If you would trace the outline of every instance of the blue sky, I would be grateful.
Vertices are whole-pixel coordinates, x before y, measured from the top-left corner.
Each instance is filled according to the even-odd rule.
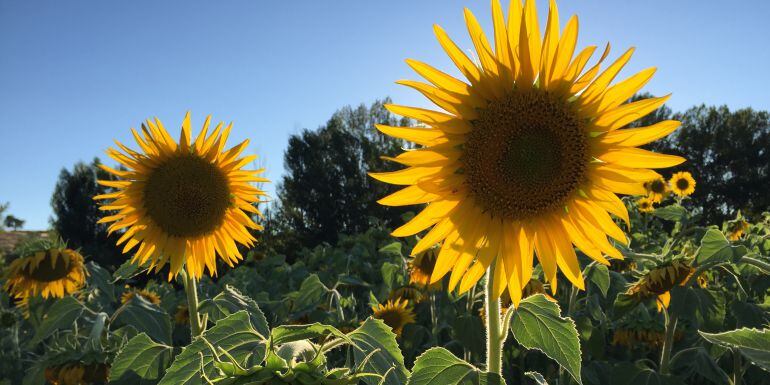
[[[414,92],[392,83],[400,78],[415,78],[403,61],[407,57],[423,60],[455,74],[434,38],[431,25],[440,23],[462,47],[471,48],[463,22],[462,7],[470,7],[489,31],[489,3],[485,1],[223,1],[38,1],[0,0],[0,202],[11,202],[10,213],[27,220],[26,229],[46,229],[51,212],[49,202],[58,173],[78,161],[101,157],[113,139],[130,142],[129,129],[148,117],[158,116],[167,127],[177,129],[186,110],[192,110],[194,126],[199,126],[207,113],[216,119],[235,122],[230,145],[250,137],[249,153],[258,153],[270,179],[278,181],[283,171],[282,155],[289,135],[323,124],[336,109],[347,104],[368,103],[388,95],[401,104],[428,105]],[[654,94],[674,93],[669,105],[676,111],[698,103],[770,109],[770,52],[768,48],[770,1],[642,1],[568,0],[559,2],[563,21],[574,12],[580,16],[579,46],[612,42],[614,57],[631,45],[638,49],[625,73],[656,65],[659,71],[646,89]]]

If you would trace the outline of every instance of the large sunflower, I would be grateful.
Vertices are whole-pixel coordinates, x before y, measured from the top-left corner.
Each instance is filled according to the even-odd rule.
[[[395,334],[400,336],[405,325],[415,322],[415,315],[412,308],[409,304],[408,300],[397,299],[395,300],[389,300],[384,304],[377,304],[376,306],[372,305],[373,317],[381,320],[392,329]]]
[[[233,124],[224,127],[220,122],[209,135],[210,116],[206,118],[203,128],[195,140],[191,139],[190,113],[184,117],[179,144],[172,138],[157,118],[154,122],[147,120],[140,133],[132,129],[133,136],[142,151],[137,152],[116,141],[120,151],[110,148],[106,153],[127,169],[117,170],[103,165],[100,167],[118,177],[116,181],[98,181],[103,185],[115,188],[116,192],[95,196],[96,200],[105,200],[100,209],[117,212],[101,219],[99,223],[110,223],[109,232],[126,229],[117,244],[124,244],[123,253],[137,248],[131,262],[154,267],[156,272],[170,262],[169,279],[178,274],[183,265],[196,278],[201,278],[206,267],[210,274],[216,274],[217,255],[230,266],[243,258],[236,244],[251,246],[255,240],[249,229],[262,230],[247,213],[261,215],[255,205],[265,193],[252,184],[268,181],[258,176],[263,170],[243,170],[256,156],[240,156],[248,143],[248,139],[227,151],[224,146]]]
[[[681,197],[685,197],[690,195],[695,192],[695,187],[696,183],[692,175],[688,172],[678,172],[673,174],[669,181],[670,189],[677,195]]]
[[[413,256],[443,241],[431,279],[434,283],[451,271],[449,289],[469,290],[494,264],[493,295],[498,296],[508,287],[515,305],[521,300],[521,289],[530,281],[535,253],[554,291],[558,269],[576,286],[585,287],[573,244],[589,257],[606,264],[604,254],[621,259],[621,253],[607,240],[608,235],[623,244],[628,240],[608,212],[629,223],[627,210],[616,194],[644,195],[642,182],[661,177],[650,169],[677,166],[685,159],[635,148],[672,133],[680,123],[670,120],[639,128],[623,128],[661,106],[669,96],[625,102],[652,78],[655,68],[646,69],[612,86],[612,82],[631,57],[632,48],[600,73],[600,64],[608,54],[609,45],[596,64],[588,68],[587,63],[597,47],[590,46],[574,56],[578,30],[577,17],[573,16],[561,31],[556,3],[552,2],[543,38],[539,29],[535,1],[528,1],[522,6],[518,0],[513,1],[506,18],[497,0],[492,0],[494,50],[471,11],[465,10],[466,22],[479,62],[472,60],[436,25],[435,30],[439,42],[468,82],[453,77],[423,62],[408,59],[407,63],[431,84],[413,81],[398,82],[418,90],[444,111],[388,104],[390,112],[418,120],[428,128],[377,126],[382,133],[423,146],[390,159],[409,167],[395,172],[372,173],[374,179],[407,187],[378,201],[389,206],[427,204],[424,210],[392,234],[405,237],[433,227],[412,250]]]
[[[5,275],[6,280],[4,287],[10,295],[25,304],[28,298],[36,296],[60,298],[77,291],[84,285],[87,274],[84,264],[84,259],[77,251],[65,248],[53,247],[47,249],[35,251],[30,255],[16,259],[9,265]]]

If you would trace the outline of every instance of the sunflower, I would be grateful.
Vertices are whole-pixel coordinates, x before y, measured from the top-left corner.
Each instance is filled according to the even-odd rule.
[[[649,213],[654,211],[654,200],[649,197],[641,197],[636,201],[637,205],[639,211],[645,213]]]
[[[609,45],[596,64],[585,70],[596,47],[587,47],[574,57],[578,27],[577,17],[572,17],[560,31],[557,5],[552,1],[547,24],[542,39],[534,1],[513,1],[506,20],[498,0],[492,0],[494,50],[471,11],[465,10],[466,22],[479,62],[472,60],[436,25],[435,30],[439,42],[468,82],[453,77],[423,62],[407,59],[407,63],[431,84],[406,80],[399,83],[416,89],[445,111],[395,105],[386,106],[392,113],[417,120],[428,128],[377,126],[382,133],[422,146],[389,159],[408,167],[399,171],[370,174],[380,181],[406,187],[378,201],[385,206],[428,204],[421,212],[392,234],[400,237],[409,236],[430,228],[410,253],[416,255],[443,241],[430,281],[435,283],[451,271],[449,288],[467,292],[493,266],[493,297],[498,298],[507,287],[515,305],[519,303],[522,289],[531,278],[535,254],[554,293],[558,269],[578,288],[585,288],[574,245],[593,259],[608,264],[604,254],[621,259],[622,255],[608,240],[607,235],[625,245],[627,238],[609,213],[629,223],[627,210],[616,194],[644,195],[642,182],[661,177],[650,169],[677,166],[685,159],[636,148],[672,133],[681,123],[670,120],[639,128],[623,128],[662,106],[669,96],[625,102],[650,80],[656,69],[648,68],[614,85],[610,85],[632,55],[632,48],[600,73],[600,64],[608,55]]]
[[[663,199],[667,197],[670,192],[669,186],[663,178],[661,177],[646,182],[642,185],[646,188],[647,196],[653,203],[660,203]]]
[[[57,366],[46,368],[44,375],[47,381],[53,385],[79,385],[102,384],[107,382],[109,377],[109,366],[103,363],[85,364],[77,362],[73,362]]]
[[[732,241],[736,241],[740,239],[743,235],[749,228],[749,223],[743,219],[739,219],[734,221],[729,222],[727,228],[728,238]]]
[[[128,302],[133,299],[137,295],[143,298],[149,302],[156,305],[160,305],[161,299],[156,293],[146,289],[127,288],[127,290],[122,294],[121,299],[121,303],[124,304]]]
[[[188,306],[184,305],[178,305],[174,314],[174,322],[179,325],[189,324],[189,313]]]
[[[385,305],[379,304],[372,306],[373,313],[373,317],[381,320],[392,329],[396,335],[400,336],[405,325],[415,322],[415,316],[412,309],[407,300],[395,299],[397,300],[388,300]]]
[[[252,246],[255,240],[250,231],[263,229],[246,213],[261,214],[254,205],[266,194],[252,184],[268,181],[258,176],[263,170],[243,170],[242,167],[253,161],[257,156],[239,156],[248,144],[247,140],[228,150],[223,149],[233,124],[223,127],[222,122],[209,134],[210,115],[206,120],[197,138],[192,142],[190,116],[188,112],[183,121],[179,143],[175,142],[157,118],[142,125],[142,135],[132,128],[133,136],[142,151],[137,152],[116,141],[120,151],[110,148],[106,153],[126,169],[117,170],[101,164],[101,168],[118,177],[115,181],[98,181],[102,185],[115,188],[116,192],[95,196],[96,200],[105,200],[99,209],[117,212],[101,219],[99,223],[111,223],[109,233],[125,229],[117,243],[124,246],[124,254],[137,247],[131,262],[141,265],[147,264],[157,272],[170,262],[169,279],[177,275],[183,266],[196,278],[201,278],[206,267],[211,275],[215,275],[217,255],[231,267],[243,258],[236,244]]]
[[[678,172],[673,174],[669,181],[669,185],[671,190],[677,195],[681,197],[685,197],[691,195],[695,191],[695,187],[696,183],[692,175],[688,172]]]
[[[19,300],[22,304],[26,304],[28,298],[36,296],[60,298],[77,291],[84,285],[87,274],[82,256],[74,250],[55,246],[47,249],[34,251],[31,255],[19,258],[11,262],[6,273],[4,287],[9,294]]]
[[[433,272],[436,261],[436,249],[433,248],[421,253],[411,259],[408,263],[409,276],[410,276],[409,282],[414,285],[428,289],[437,289],[441,287],[440,282],[431,282],[431,276]]]
[[[640,299],[656,298],[656,304],[659,311],[664,307],[667,308],[670,302],[670,290],[676,286],[683,285],[688,281],[695,270],[687,263],[682,261],[673,261],[652,269],[628,289],[627,294],[634,296]]]
[[[419,303],[425,298],[425,294],[420,289],[410,285],[405,285],[407,286],[402,286],[392,291],[389,296],[389,299],[395,300],[400,298],[409,301],[413,303]]]

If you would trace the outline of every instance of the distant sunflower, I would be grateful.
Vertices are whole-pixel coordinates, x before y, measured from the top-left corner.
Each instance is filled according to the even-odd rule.
[[[84,264],[84,259],[78,252],[71,249],[54,247],[48,249],[35,251],[31,255],[19,258],[11,262],[5,275],[5,289],[10,295],[25,304],[27,298],[36,296],[60,298],[77,291],[84,285],[87,274]]]
[[[743,235],[749,228],[749,223],[742,219],[737,219],[739,220],[732,221],[728,224],[727,229],[727,234],[728,238],[732,241],[736,241],[740,239]]]
[[[681,123],[670,120],[639,128],[624,128],[663,105],[669,96],[626,102],[652,78],[655,68],[646,69],[614,85],[610,85],[631,57],[632,48],[600,73],[600,64],[608,55],[609,45],[596,64],[586,70],[586,65],[597,47],[589,47],[574,56],[578,30],[577,18],[573,16],[561,31],[556,3],[552,3],[542,40],[534,1],[513,1],[506,20],[498,0],[493,0],[494,47],[490,44],[473,14],[467,9],[464,15],[478,62],[466,55],[439,26],[434,27],[438,40],[468,82],[453,77],[423,62],[407,59],[407,63],[429,82],[398,81],[420,92],[445,111],[393,105],[386,106],[392,113],[414,119],[426,127],[396,127],[377,125],[382,133],[423,146],[389,159],[408,167],[399,171],[370,174],[380,181],[406,187],[378,201],[385,206],[428,204],[421,213],[393,232],[393,236],[409,236],[430,228],[410,253],[415,256],[443,241],[430,281],[435,283],[451,271],[449,288],[465,292],[477,283],[490,266],[494,266],[493,295],[498,298],[507,287],[515,305],[521,300],[521,292],[532,274],[534,253],[555,293],[558,269],[577,287],[585,288],[574,246],[593,259],[607,265],[604,254],[621,259],[621,253],[607,240],[608,235],[624,245],[628,239],[609,214],[629,222],[627,210],[616,194],[644,195],[642,182],[661,177],[650,169],[671,167],[684,162],[683,158],[636,148],[672,133]]]
[[[649,197],[644,197],[640,198],[636,201],[637,205],[639,211],[645,213],[649,213],[654,211],[654,201]]]
[[[132,299],[137,295],[143,298],[149,302],[156,305],[160,305],[161,299],[156,293],[146,289],[129,288],[121,295],[121,303],[124,304],[128,302]]]
[[[183,266],[196,278],[201,278],[206,267],[211,275],[215,275],[217,256],[231,267],[243,258],[236,244],[252,246],[255,240],[250,231],[263,229],[246,213],[261,214],[254,205],[266,194],[252,183],[268,182],[259,176],[264,170],[243,170],[256,156],[239,157],[248,144],[247,140],[228,150],[224,147],[233,124],[223,128],[222,122],[208,135],[210,116],[206,120],[197,138],[192,142],[190,116],[189,112],[184,118],[179,144],[172,138],[157,118],[142,125],[142,135],[132,128],[133,136],[142,151],[137,152],[116,141],[121,151],[110,148],[106,153],[128,170],[118,170],[102,165],[100,167],[118,177],[116,181],[98,181],[102,185],[115,188],[116,192],[95,196],[96,200],[106,200],[99,209],[118,212],[100,219],[99,223],[111,223],[109,233],[125,229],[117,243],[124,246],[124,254],[137,247],[131,262],[142,265],[147,262],[158,271],[170,261],[169,279],[177,275]]]
[[[102,384],[107,382],[109,377],[109,366],[101,363],[91,364],[84,364],[77,362],[73,362],[53,367],[46,368],[44,375],[49,384],[56,385],[79,385]]]
[[[628,289],[627,294],[636,296],[641,299],[656,298],[656,304],[659,311],[664,307],[667,308],[670,302],[670,290],[676,286],[684,285],[688,280],[695,270],[687,263],[682,261],[673,261],[673,262],[662,265],[652,269]]]
[[[669,181],[670,189],[677,195],[681,197],[685,197],[691,195],[695,191],[695,187],[696,183],[692,175],[688,172],[678,172],[673,174]]]
[[[431,278],[437,258],[436,253],[437,249],[430,249],[417,255],[408,262],[408,267],[410,278],[410,283],[427,289],[439,289],[441,286],[440,282],[431,283]]]
[[[388,300],[385,305],[379,304],[372,306],[373,314],[373,318],[381,319],[384,323],[392,328],[394,333],[400,336],[405,325],[415,322],[415,316],[412,309],[408,304],[408,300],[395,299],[397,300]]]
[[[397,288],[390,293],[389,298],[393,300],[402,299],[410,301],[413,303],[418,303],[422,301],[425,297],[424,291],[412,286],[408,285]]]
[[[670,191],[669,187],[664,179],[661,177],[646,182],[644,183],[647,193],[647,197],[654,203],[659,203],[669,195]]]

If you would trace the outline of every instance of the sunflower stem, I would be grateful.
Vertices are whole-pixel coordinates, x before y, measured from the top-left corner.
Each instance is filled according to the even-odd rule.
[[[669,366],[671,354],[673,346],[675,331],[678,317],[675,311],[670,312],[663,306],[663,311],[665,323],[665,332],[661,355],[659,369],[661,374],[665,375],[669,374]]]
[[[500,302],[498,298],[495,298],[493,287],[494,266],[490,266],[487,271],[485,287],[485,302],[487,341],[486,364],[488,372],[493,373],[501,374],[503,341],[500,331]]]
[[[184,281],[184,287],[187,295],[189,319],[190,319],[191,335],[193,339],[203,333],[202,329],[201,320],[198,309],[199,304],[197,290],[197,282],[195,278],[192,274],[188,274],[186,271],[182,270],[181,274],[183,275]]]

